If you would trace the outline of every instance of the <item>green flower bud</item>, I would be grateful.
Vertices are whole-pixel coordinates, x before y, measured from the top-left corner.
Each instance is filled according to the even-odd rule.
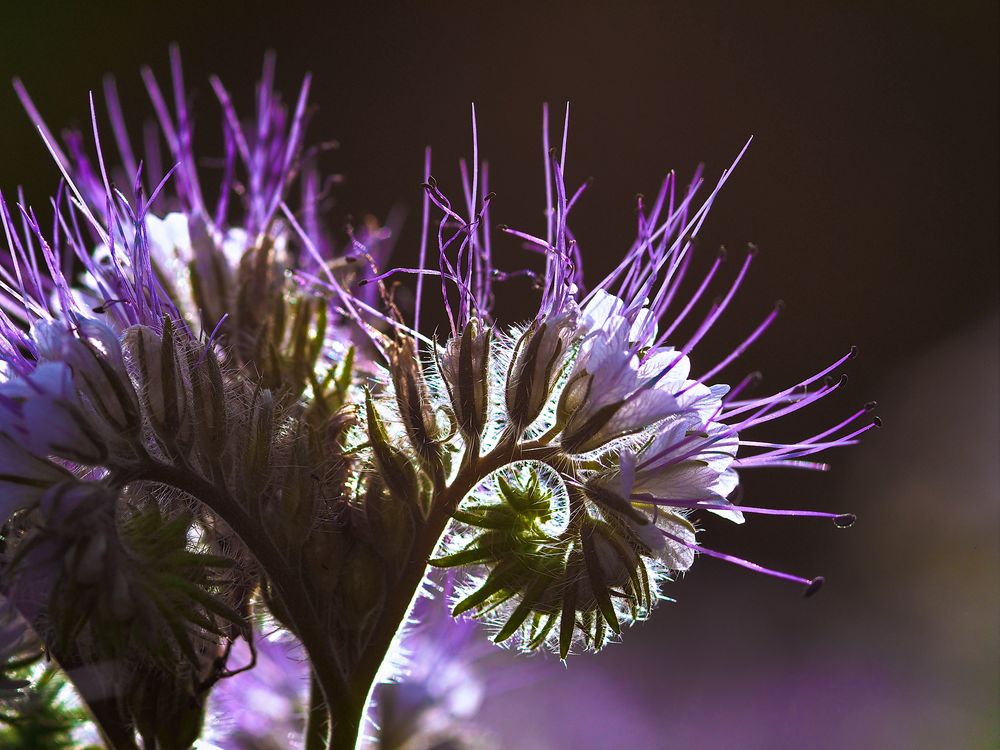
[[[416,470],[404,452],[390,443],[385,427],[376,409],[371,394],[366,393],[366,412],[369,437],[378,471],[382,481],[396,500],[405,503],[422,510],[419,485]]]
[[[433,402],[429,395],[423,372],[411,339],[391,345],[389,351],[390,371],[398,410],[409,441],[419,457],[422,465],[434,474],[441,474],[442,470],[440,442],[445,435],[438,425]]]
[[[447,389],[457,424],[463,435],[472,440],[479,440],[486,425],[488,412],[489,362],[493,329],[474,317],[468,323],[460,336],[451,338],[442,355],[438,357],[438,366]]]
[[[562,372],[565,356],[572,342],[575,326],[575,313],[566,313],[559,317],[552,319],[545,318],[534,321],[518,340],[507,374],[505,394],[507,410],[513,424],[521,431],[538,418]]]

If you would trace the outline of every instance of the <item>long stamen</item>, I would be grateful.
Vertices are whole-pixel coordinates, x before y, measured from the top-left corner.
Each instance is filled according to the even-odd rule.
[[[661,533],[668,538],[702,554],[710,556],[752,571],[780,579],[786,580],[806,586],[805,596],[809,597],[813,595],[820,589],[824,582],[822,577],[809,579],[765,567],[745,559],[706,548],[660,529]]]
[[[857,348],[852,348],[849,352],[838,359],[833,363],[810,377],[791,387],[773,395],[744,402],[731,402],[733,408],[720,416],[720,421],[727,421],[737,415],[756,408],[764,403],[797,400],[795,397],[789,397],[828,375],[848,360],[857,356]]]
[[[718,252],[715,260],[699,286],[686,305],[668,328],[659,338],[661,340],[667,340],[677,327],[682,323],[704,293],[727,256],[724,248]]]
[[[854,524],[857,519],[856,515],[848,513],[835,513],[809,510],[781,509],[718,503],[712,500],[698,499],[674,499],[650,497],[638,494],[630,498],[635,502],[667,507],[673,507],[696,510],[720,510],[762,515],[823,518],[832,520],[838,528],[847,528]]]
[[[784,307],[784,303],[779,301],[768,315],[749,336],[718,364],[700,377],[695,382],[706,382],[719,372],[724,369],[745,352],[747,348],[751,345],[767,330],[780,314]],[[693,383],[681,391],[679,395],[693,387]]]

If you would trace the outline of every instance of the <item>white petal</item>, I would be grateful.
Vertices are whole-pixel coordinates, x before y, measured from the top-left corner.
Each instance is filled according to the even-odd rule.
[[[669,537],[664,536],[665,544],[659,551],[659,557],[671,571],[687,571],[692,565],[695,558],[695,551],[690,547]],[[695,534],[688,525],[677,520],[676,516],[661,513],[657,521],[657,526],[670,534],[691,544],[695,544]]]

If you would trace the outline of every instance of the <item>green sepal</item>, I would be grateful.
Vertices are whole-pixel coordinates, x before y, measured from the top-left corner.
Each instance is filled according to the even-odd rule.
[[[583,552],[591,588],[600,612],[611,628],[616,634],[620,634],[620,625],[610,595],[608,585],[595,548],[594,539],[600,532],[595,523],[587,523],[581,531]]]
[[[388,436],[384,425],[377,411],[370,391],[366,391],[366,413],[369,438],[382,480],[391,493],[397,500],[409,503],[423,512],[420,497],[418,480],[415,468],[402,451],[389,443]]]
[[[523,596],[522,600],[511,614],[505,624],[493,639],[495,643],[500,643],[513,635],[521,626],[532,611],[537,599],[551,583],[552,579],[540,572],[537,578],[529,584]]]
[[[558,615],[554,613],[546,615],[539,613],[535,613],[529,635],[528,649],[532,650],[536,650],[544,643],[555,624],[558,619]],[[539,627],[539,623],[544,620],[545,624]]]
[[[493,570],[480,588],[455,605],[452,611],[453,616],[457,616],[478,606],[490,598],[502,592],[507,585],[515,580],[519,574],[518,567],[510,562],[499,566]],[[504,601],[512,597],[517,591],[507,591],[502,599]]]

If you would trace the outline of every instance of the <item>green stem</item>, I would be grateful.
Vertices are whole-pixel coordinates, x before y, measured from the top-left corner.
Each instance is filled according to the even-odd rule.
[[[191,471],[150,460],[130,480],[152,481],[174,487],[203,503],[220,517],[242,541],[257,561],[285,608],[292,627],[307,653],[330,714],[339,725],[341,716],[353,716],[363,710],[348,687],[326,629],[314,609],[310,595],[304,584],[266,532],[228,492]]]
[[[304,750],[325,750],[328,746],[330,727],[330,718],[328,709],[325,702],[322,689],[314,674],[310,680],[310,686],[309,703],[305,736]]]
[[[432,501],[429,516],[418,532],[410,554],[375,624],[360,658],[350,673],[349,688],[359,709],[356,714],[335,717],[329,750],[356,750],[358,736],[377,676],[399,630],[409,613],[416,593],[426,574],[429,561],[461,500],[486,477],[510,463],[526,460],[545,461],[558,453],[558,449],[549,448],[536,441],[519,445],[510,440],[504,440],[490,453],[463,465],[452,484],[438,493]]]
[[[64,652],[56,653],[50,650],[50,654],[67,678],[71,682],[107,747],[113,750],[139,750],[134,731],[129,721],[123,716],[120,703],[113,694],[109,695],[109,687],[100,680],[95,685],[96,666],[87,664],[76,652]]]

